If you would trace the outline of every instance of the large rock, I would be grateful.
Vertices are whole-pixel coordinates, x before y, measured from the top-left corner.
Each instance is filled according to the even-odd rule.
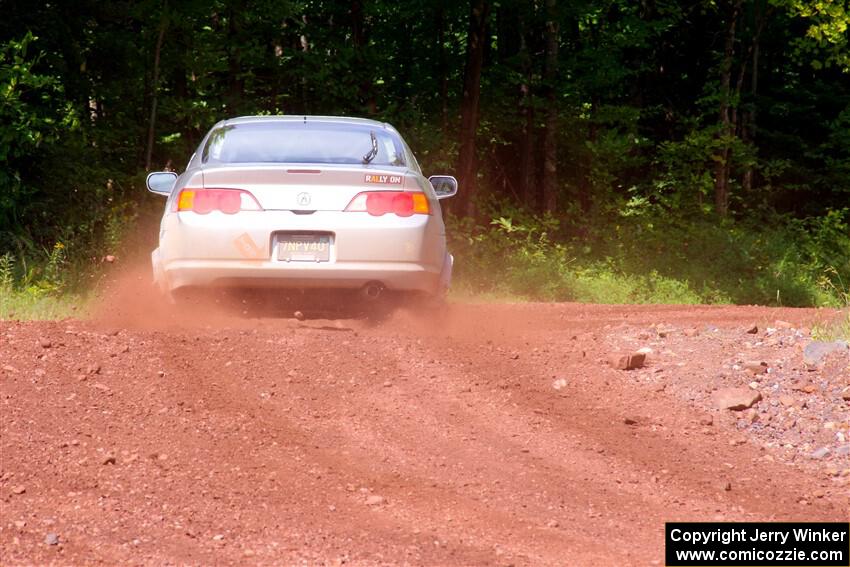
[[[826,457],[831,453],[831,449],[828,447],[822,447],[809,454],[812,459],[818,460],[822,459]]]
[[[611,366],[620,370],[631,370],[643,367],[646,359],[646,354],[641,352],[635,352],[635,353],[624,355],[615,355],[611,356],[610,361]]]
[[[848,343],[841,341],[826,342],[820,341],[814,341],[805,346],[803,354],[804,363],[809,366],[816,367],[822,365],[830,354],[837,352],[848,352]]]
[[[757,375],[765,373],[768,371],[768,363],[761,361],[748,361],[743,364],[745,369],[753,375]]]
[[[779,396],[779,401],[782,406],[789,407],[794,405],[796,401],[796,400],[793,396],[787,395],[781,395],[783,396]]]
[[[757,402],[763,398],[758,391],[748,388],[724,388],[714,392],[711,396],[716,407],[720,409],[726,409],[740,411],[750,408]]]
[[[366,498],[365,504],[369,506],[380,506],[385,504],[385,498],[379,495],[371,495]]]

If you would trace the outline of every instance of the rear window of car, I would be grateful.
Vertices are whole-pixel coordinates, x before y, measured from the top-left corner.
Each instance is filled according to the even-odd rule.
[[[202,163],[222,164],[245,163],[297,163],[352,164],[364,163],[364,157],[371,154],[373,149],[372,134],[377,141],[377,152],[368,163],[397,166],[405,165],[403,144],[396,134],[377,126],[354,124],[335,124],[324,122],[262,122],[227,125],[214,129],[203,148]]]

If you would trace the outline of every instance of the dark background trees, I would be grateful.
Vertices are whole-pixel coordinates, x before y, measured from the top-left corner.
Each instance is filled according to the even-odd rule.
[[[845,233],[850,199],[850,11],[846,0],[722,0],[701,2],[596,0],[411,0],[388,2],[381,0],[127,0],[111,2],[92,0],[2,0],[0,90],[0,250],[24,257],[63,242],[83,256],[105,243],[115,244],[144,199],[143,171],[169,166],[179,170],[205,131],[222,117],[259,113],[359,115],[390,121],[406,135],[428,173],[456,172],[463,187],[450,212],[484,226],[504,209],[549,216],[558,222],[548,235],[563,242],[578,238],[591,248],[614,225],[672,219],[715,227],[824,218]]]

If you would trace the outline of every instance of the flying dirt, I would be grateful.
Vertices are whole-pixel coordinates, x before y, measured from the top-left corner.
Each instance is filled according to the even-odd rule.
[[[133,290],[115,295],[93,319],[52,322],[0,322],[0,561],[4,564],[179,564],[644,565],[663,565],[665,521],[850,520],[850,410],[844,394],[850,384],[846,353],[832,353],[814,370],[803,365],[802,348],[811,341],[811,326],[832,319],[836,312],[748,307],[647,307],[564,304],[452,304],[442,319],[432,321],[401,311],[378,325],[359,320],[266,318],[205,308],[177,318]],[[745,388],[760,394],[748,409],[719,409],[718,395]],[[634,369],[618,369],[625,355]]]

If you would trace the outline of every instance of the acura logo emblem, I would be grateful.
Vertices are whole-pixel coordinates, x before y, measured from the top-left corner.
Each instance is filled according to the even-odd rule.
[[[297,204],[301,206],[305,206],[309,205],[311,201],[311,197],[309,193],[304,192],[297,194]]]

